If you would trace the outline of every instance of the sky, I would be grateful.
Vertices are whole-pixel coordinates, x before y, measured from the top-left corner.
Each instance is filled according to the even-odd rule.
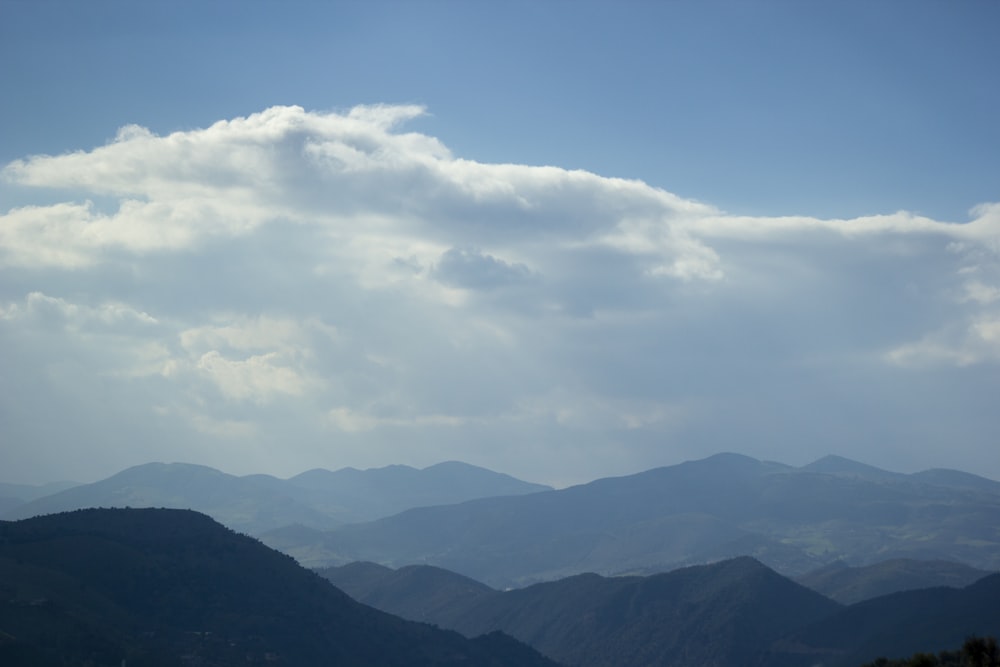
[[[831,453],[902,472],[949,466],[1000,480],[1000,169],[999,2],[838,2],[408,2],[0,0],[0,481],[34,484],[63,479],[90,482],[148,461],[186,461],[240,474],[293,475],[308,469],[463,461],[560,487],[730,451],[799,466]]]

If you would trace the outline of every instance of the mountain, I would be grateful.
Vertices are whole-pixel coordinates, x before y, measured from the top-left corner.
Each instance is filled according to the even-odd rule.
[[[959,646],[970,636],[996,636],[1000,628],[1000,574],[992,574],[960,589],[943,587],[901,592],[864,601],[844,608],[832,615],[792,632],[774,645],[768,661],[774,665],[819,664],[828,667],[855,667],[882,657],[899,657],[922,653],[932,654]]]
[[[280,665],[553,665],[525,645],[498,634],[471,640],[454,633],[403,620],[358,603],[315,574],[251,538],[234,533],[205,516],[190,511],[155,509],[91,509],[0,524],[0,664],[39,665],[214,665],[261,663]]]
[[[851,567],[840,561],[795,578],[797,582],[843,604],[850,604],[901,591],[938,587],[962,588],[992,573],[961,564],[947,561],[924,561],[909,559],[892,559],[866,566]]]
[[[349,468],[333,472],[319,469],[306,472],[287,480],[265,475],[233,476],[208,467],[181,463],[151,463],[130,468],[99,482],[79,486],[15,506],[0,514],[0,518],[10,520],[89,507],[163,507],[195,510],[208,514],[233,529],[254,534],[294,524],[315,528],[331,528],[348,522],[363,521],[393,514],[414,507],[439,503],[450,503],[493,495],[511,495],[546,490],[550,487],[523,482],[512,477],[459,462],[447,462],[419,470],[403,465],[362,471]]]
[[[479,499],[453,505],[414,509],[375,521],[283,540],[281,548],[312,567],[365,559],[394,567],[415,563],[437,565],[500,588],[559,578],[587,571],[603,574],[648,573],[742,555],[751,555],[784,574],[800,575],[842,558],[861,564],[896,558],[952,560],[985,570],[1000,570],[1000,493],[993,493],[988,483],[979,488],[939,483],[935,477],[896,474],[830,460],[801,468],[724,453],[705,459],[558,490],[513,497]]]
[[[452,504],[475,498],[520,495],[550,490],[548,486],[525,482],[510,476],[456,461],[448,461],[419,470],[408,466],[395,465],[365,470],[346,468],[335,471],[314,469],[291,478],[287,481],[298,490],[297,496],[315,508],[337,517],[344,523],[362,522],[388,516],[416,507]]]
[[[1000,494],[1000,482],[960,471],[945,469],[931,469],[910,475],[910,478],[924,483],[953,488],[993,494]]]
[[[497,599],[500,593],[482,583],[450,571],[432,566],[412,565],[396,570],[369,562],[357,562],[338,567],[318,569],[318,573],[355,599],[371,606],[411,620],[426,622],[452,628],[465,611],[484,601]]]
[[[250,533],[296,522],[327,527],[335,526],[336,522],[293,497],[284,481],[265,475],[238,477],[204,466],[181,463],[151,463],[129,468],[104,480],[79,486],[24,504],[3,515],[3,519],[12,520],[91,507],[159,507],[196,510],[209,515],[233,529]]]
[[[364,563],[319,571],[358,599],[409,618],[418,618],[471,635],[501,629],[563,664],[587,667],[638,665],[707,665],[757,664],[773,642],[789,632],[836,613],[840,605],[781,576],[751,558],[739,558],[711,565],[692,567],[648,577],[603,577],[587,573],[505,592],[490,589],[455,574],[425,566],[414,566],[394,571]],[[422,603],[430,598],[438,601],[432,605]]]
[[[816,461],[801,467],[802,471],[845,476],[871,480],[896,480],[906,477],[903,474],[884,470],[873,466],[848,459],[844,457],[833,455],[828,455]]]
[[[970,635],[995,635],[1000,628],[1000,574],[990,575],[964,588],[932,588],[883,596],[849,606],[838,604],[781,576],[751,558],[741,558],[644,577],[604,577],[587,573],[502,593],[457,574],[429,566],[410,566],[396,570],[366,562],[319,570],[320,574],[358,600],[406,618],[423,620],[470,635],[501,629],[564,664],[582,667],[648,665],[679,667],[690,665],[754,665],[760,667],[857,666],[881,656],[897,656],[952,649]]]
[[[61,481],[42,485],[30,485],[7,483],[0,483],[0,515],[23,504],[44,496],[53,494],[78,485],[77,483],[68,481]]]
[[[28,502],[44,496],[50,495],[79,485],[79,483],[70,481],[60,481],[37,485],[31,485],[7,483],[0,483],[0,497],[9,498],[14,498],[23,502]]]

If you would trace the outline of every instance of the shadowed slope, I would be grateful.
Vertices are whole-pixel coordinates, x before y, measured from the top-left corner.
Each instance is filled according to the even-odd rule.
[[[958,588],[966,586],[992,573],[961,564],[947,561],[921,561],[909,559],[894,559],[860,567],[850,567],[840,562],[833,564],[798,577],[796,581],[845,605],[897,592],[944,586]]]
[[[814,662],[833,667],[852,667],[882,657],[911,655],[919,652],[934,653],[960,646],[968,636],[997,635],[1000,629],[1000,574],[995,574],[983,578],[962,589],[942,587],[902,592],[876,598],[852,605],[829,617],[793,633],[775,646],[774,664],[795,664],[793,660],[804,655],[814,656]]]
[[[716,665],[753,664],[762,657],[771,643],[789,631],[838,611],[839,605],[776,574],[753,559],[741,558],[706,566],[693,567],[653,576],[604,578],[591,573],[501,593],[434,567],[416,566],[395,571],[374,568],[369,564],[322,570],[327,577],[372,605],[412,618],[418,617],[472,636],[497,628],[530,644],[547,655],[566,664],[592,667],[618,665]],[[421,601],[431,597],[438,601],[432,606],[421,606]]]
[[[21,664],[121,664],[191,664],[219,665],[261,661],[289,665],[427,665],[474,664],[499,665],[545,664],[544,660],[526,648],[499,636],[477,641],[402,620],[357,603],[318,576],[253,539],[233,533],[201,514],[177,510],[83,510],[0,525],[0,657],[21,656]]]

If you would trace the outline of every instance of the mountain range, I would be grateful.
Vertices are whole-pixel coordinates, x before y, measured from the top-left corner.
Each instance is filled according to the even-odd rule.
[[[868,592],[850,593],[842,572],[821,575],[831,588],[819,588],[842,601],[932,583],[964,583],[978,572],[1000,570],[1000,483],[963,472],[939,469],[912,474],[895,473],[832,455],[800,468],[734,454],[722,455],[557,490],[454,461],[419,470],[400,465],[369,470],[309,471],[286,480],[265,475],[233,476],[201,465],[157,463],[134,467],[96,483],[78,486],[20,504],[0,516],[9,520],[85,507],[153,506],[195,509],[295,557],[303,566],[320,567],[366,559],[392,567],[428,563],[458,572],[500,589],[590,572],[604,575],[649,574],[748,554],[788,577],[804,576],[826,566],[867,567],[886,560],[947,561],[971,570],[936,580],[927,568],[910,577],[897,565],[898,581]]]
[[[396,570],[365,562],[318,573],[305,570],[290,558],[193,511],[158,509],[88,509],[0,524],[0,663],[20,666],[91,665],[101,667],[124,664],[217,666],[235,664],[314,665],[465,665],[542,667],[559,663],[570,666],[704,665],[710,667],[736,664],[763,667],[853,667],[883,655],[897,656],[956,647],[969,635],[997,634],[1000,624],[1000,574],[989,575],[964,588],[934,588],[891,594],[846,607],[784,577],[751,558],[744,557],[647,576],[604,577],[590,573],[503,592],[439,568],[418,565]],[[425,623],[398,618],[346,596],[331,580],[357,597]]]
[[[460,462],[445,462],[422,469],[396,465],[366,470],[346,468],[335,471],[314,469],[285,480],[267,475],[234,476],[209,467],[182,463],[151,463],[133,467],[98,482],[80,485],[19,503],[0,513],[0,519],[11,520],[90,507],[161,507],[196,510],[207,514],[230,528],[252,534],[290,525],[318,528],[331,528],[347,523],[366,521],[394,514],[413,507],[455,503],[475,498],[521,494],[549,490],[547,486],[525,482],[506,475]]]
[[[896,592],[936,587],[962,588],[992,573],[950,561],[932,560],[928,561],[898,558],[858,567],[852,567],[841,561],[836,562],[795,578],[797,582],[843,604],[851,604]]]
[[[759,665],[772,667],[853,666],[882,657],[956,648],[969,634],[1000,634],[1000,540],[1000,483],[950,469],[901,474],[830,456],[800,468],[729,453],[556,491],[455,461],[420,470],[397,465],[371,470],[310,471],[286,480],[264,475],[235,476],[190,464],[150,464],[126,470],[101,482],[44,492],[28,487],[0,487],[15,503],[0,520],[0,664],[121,664],[226,664],[251,660],[281,664],[546,664],[547,657],[567,665]],[[78,510],[90,506],[139,507],[145,505],[199,509],[230,528],[188,510]],[[361,604],[456,632],[445,633],[380,614]],[[301,567],[340,566],[320,570],[327,581]],[[331,581],[358,601],[344,598]]]
[[[356,599],[406,618],[428,622],[471,636],[497,630],[507,632],[563,664],[581,667],[719,665],[755,665],[773,667],[856,666],[883,656],[902,656],[954,648],[970,635],[996,634],[1000,628],[1000,574],[989,575],[962,589],[940,587],[878,597],[847,607],[789,580],[747,556],[707,565],[694,566],[656,575],[612,577],[584,574],[502,592],[455,573],[431,566],[412,565],[395,570],[371,563],[355,563],[318,572]]]
[[[588,572],[608,575],[647,574],[743,555],[752,556],[783,574],[795,577],[840,560],[860,566],[895,558],[953,561],[986,571],[1000,570],[1000,483],[957,471],[931,471],[909,475],[893,473],[832,456],[801,468],[731,454],[720,455],[623,477],[600,479],[585,485],[515,497],[485,498],[452,505],[413,509],[368,523],[347,525],[331,531],[289,530],[263,534],[261,539],[315,567],[364,560],[395,567],[411,564],[429,564],[447,568],[501,589]]]
[[[62,481],[39,485],[29,485],[0,482],[0,515],[18,506],[39,498],[57,493],[79,484],[67,481]]]
[[[0,523],[0,664],[22,667],[68,665],[202,665],[265,664],[310,667],[314,665],[488,665],[496,667],[545,666],[554,664],[528,647],[498,632],[474,640],[423,624],[403,620],[354,601],[325,580],[251,538],[233,532],[206,516],[187,510],[146,509],[93,509]]]

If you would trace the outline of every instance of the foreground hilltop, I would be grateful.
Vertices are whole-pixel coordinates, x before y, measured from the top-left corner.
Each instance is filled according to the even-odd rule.
[[[278,665],[481,665],[508,666],[552,664],[529,648],[499,633],[471,640],[454,633],[403,620],[356,602],[325,580],[251,538],[232,532],[206,516],[190,511],[155,509],[91,509],[0,524],[0,664],[9,665],[151,665],[224,665],[263,662]]]

